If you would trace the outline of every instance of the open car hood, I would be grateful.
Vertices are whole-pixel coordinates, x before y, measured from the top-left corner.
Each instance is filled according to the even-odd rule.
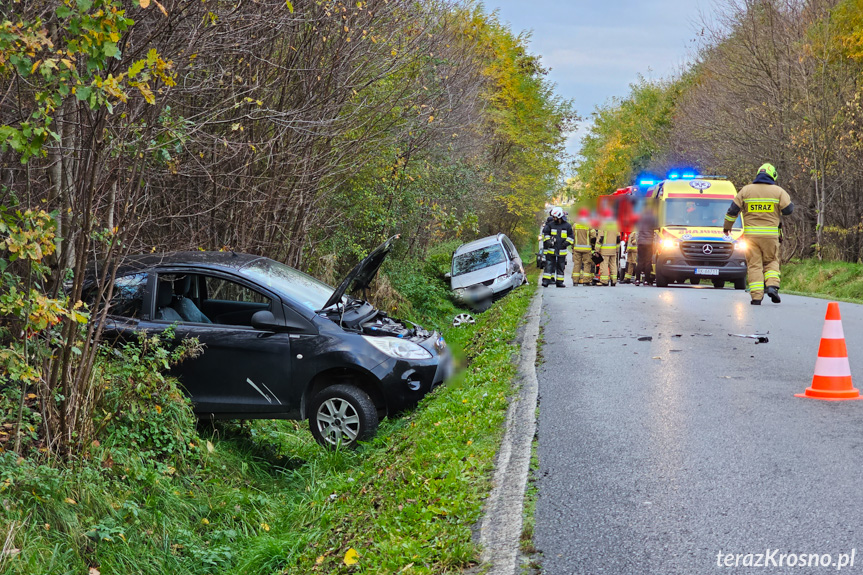
[[[372,251],[351,270],[335,290],[322,309],[325,309],[339,302],[348,290],[367,289],[374,278],[387,255],[391,251],[394,241],[400,237],[399,235],[394,235]]]

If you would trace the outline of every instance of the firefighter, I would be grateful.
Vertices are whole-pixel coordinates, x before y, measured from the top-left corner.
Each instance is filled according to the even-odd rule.
[[[748,280],[752,305],[761,305],[765,291],[774,303],[780,303],[779,289],[780,283],[779,242],[780,232],[780,215],[790,215],[794,207],[789,195],[784,189],[776,185],[777,171],[773,165],[766,163],[759,168],[755,180],[741,189],[733,200],[725,218],[723,229],[727,237],[738,216],[742,212],[744,235],[747,244],[746,255]]]
[[[572,278],[573,286],[580,285],[589,285],[592,279],[591,240],[591,236],[595,237],[595,232],[589,228],[589,212],[585,207],[579,211],[579,217],[574,227],[574,236],[575,242],[573,248],[573,261]]]
[[[624,282],[628,284],[632,283],[637,265],[638,234],[638,230],[633,230],[630,234],[627,243],[626,254],[627,252],[627,265]]]
[[[575,240],[572,227],[566,220],[562,208],[556,207],[550,211],[551,221],[547,221],[543,230],[543,234],[546,258],[546,265],[542,280],[543,287],[547,287],[553,281],[558,288],[565,288],[564,279],[567,251],[570,246],[574,245]]]
[[[598,231],[597,244],[599,248],[599,252],[603,259],[600,265],[600,280],[599,285],[607,286],[609,285],[613,286],[617,283],[619,260],[620,238],[617,223],[613,218],[610,210],[606,210],[603,214],[603,220]]]

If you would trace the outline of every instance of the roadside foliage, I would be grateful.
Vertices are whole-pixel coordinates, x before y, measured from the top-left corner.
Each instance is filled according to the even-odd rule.
[[[371,292],[381,307],[444,328],[455,311],[441,274],[450,252],[439,250],[432,276],[426,266],[429,251],[500,230],[522,240],[534,234],[535,216],[559,182],[566,133],[576,120],[570,103],[554,96],[545,70],[520,36],[472,2],[394,0],[367,2],[265,0],[238,4],[209,0],[31,0],[0,2],[0,377],[0,520],[6,539],[0,558],[0,570],[13,573],[100,572],[185,573],[368,570],[398,570],[414,562],[414,572],[435,572],[468,565],[476,555],[469,539],[496,444],[511,374],[511,343],[528,295],[516,296],[491,318],[452,336],[455,348],[467,350],[473,373],[428,400],[410,419],[389,422],[364,459],[363,454],[323,452],[297,423],[259,422],[198,429],[187,398],[167,370],[202,350],[194,340],[177,346],[155,336],[113,347],[100,340],[117,265],[128,254],[183,250],[238,250],[275,258],[332,283],[385,238],[401,233],[398,256]],[[403,470],[390,468],[388,438],[396,442]],[[85,294],[87,274],[105,288]],[[378,515],[388,517],[372,535],[366,528]],[[385,484],[387,501],[372,492]]]
[[[479,6],[444,0],[416,2],[265,1],[238,5],[210,0],[36,0],[0,4],[0,78],[5,87],[0,97],[0,196],[6,219],[0,235],[4,271],[2,321],[4,377],[12,389],[4,419],[16,424],[0,443],[22,454],[35,448],[65,457],[81,453],[97,436],[93,418],[102,394],[98,377],[100,325],[111,283],[88,304],[81,303],[86,269],[102,279],[112,277],[121,258],[128,253],[227,249],[269,256],[333,282],[383,239],[400,232],[400,255],[421,255],[435,242],[501,231],[522,238],[532,233],[533,219],[558,181],[565,137],[574,120],[570,103],[556,98],[537,58],[527,53],[527,36],[515,34]],[[20,443],[24,405],[37,417],[31,442]],[[45,243],[41,251],[19,248],[21,230],[28,229]],[[26,318],[32,306],[47,306],[46,323]],[[19,334],[30,333],[29,346],[22,347]]]
[[[859,81],[863,68],[863,3],[859,0],[723,0],[717,4],[716,16],[699,24],[699,48],[695,62],[674,79],[634,84],[628,97],[610,103],[595,112],[595,123],[583,143],[583,159],[576,169],[590,195],[605,194],[630,183],[643,172],[664,175],[671,167],[694,167],[704,174],[726,175],[739,187],[753,180],[756,168],[766,161],[775,164],[779,173],[779,184],[789,191],[797,209],[784,223],[783,258],[816,257],[854,262],[863,257],[863,199],[863,141],[860,136],[863,125],[863,91]],[[640,107],[647,115],[631,113]]]

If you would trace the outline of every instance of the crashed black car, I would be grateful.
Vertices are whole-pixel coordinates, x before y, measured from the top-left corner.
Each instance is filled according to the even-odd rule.
[[[191,398],[196,414],[202,418],[264,418],[309,419],[312,434],[320,444],[350,446],[373,435],[380,419],[416,405],[421,398],[448,377],[454,364],[442,335],[390,317],[366,301],[345,295],[349,287],[366,290],[396,238],[391,238],[366,257],[335,289],[286,265],[264,257],[226,252],[189,252],[132,257],[123,262],[117,273],[105,331],[106,338],[130,339],[140,332],[159,333],[174,324],[177,338],[197,338],[204,346],[203,354],[176,367],[176,374]]]

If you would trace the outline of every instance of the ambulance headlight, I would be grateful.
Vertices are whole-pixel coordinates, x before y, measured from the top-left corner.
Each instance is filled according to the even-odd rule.
[[[673,249],[679,247],[679,242],[675,240],[669,239],[663,239],[661,243],[662,250],[668,250]]]
[[[739,239],[735,244],[735,249],[743,251],[746,251],[748,247],[748,243],[743,239]]]

